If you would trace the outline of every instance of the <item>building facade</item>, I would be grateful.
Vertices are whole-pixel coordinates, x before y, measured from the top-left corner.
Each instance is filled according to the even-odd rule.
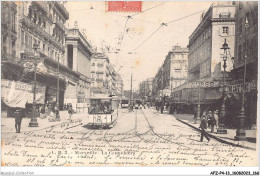
[[[19,32],[18,49],[19,47],[18,55],[21,58],[20,63],[26,68],[29,64],[33,57],[34,52],[33,47],[34,44],[38,45],[39,48],[37,52],[39,53],[37,57],[37,77],[36,81],[38,85],[46,88],[45,93],[44,104],[55,103],[57,98],[58,91],[57,90],[57,72],[59,71],[60,84],[59,87],[59,101],[60,109],[62,109],[64,101],[64,94],[66,87],[66,81],[67,77],[73,77],[75,80],[79,75],[68,68],[65,62],[65,28],[64,24],[69,18],[69,13],[61,2],[38,2],[34,1],[32,2],[22,2],[18,4],[19,17],[18,34]],[[32,72],[27,72],[28,75],[33,74]],[[59,64],[59,70],[57,69]]]
[[[220,49],[226,40],[229,47],[230,48],[228,58],[226,61],[226,68],[225,72],[226,82],[231,81],[230,72],[233,67],[232,57],[234,57],[235,35],[235,6],[233,2],[229,3],[222,4],[213,4],[209,9],[202,17],[201,21],[189,38],[189,42],[188,49],[189,47],[188,64],[188,78],[186,88],[182,93],[183,98],[185,97],[192,103],[210,104],[221,98],[222,95],[220,87],[223,85],[224,63],[222,56],[223,56],[222,50]],[[199,85],[196,83],[200,82]]]
[[[66,43],[65,54],[66,52],[65,61],[65,65],[80,75],[78,81],[73,84],[69,84],[67,85],[65,93],[64,98],[65,103],[89,103],[90,92],[91,82],[90,78],[91,74],[90,75],[91,63],[91,56],[93,52],[91,45],[89,44],[87,40],[82,34],[77,27],[76,25],[73,29],[67,29],[66,39]],[[68,80],[69,82],[73,82],[73,80]]]
[[[153,78],[147,78],[146,80],[142,81],[139,85],[139,97],[141,98],[146,97],[147,99],[152,96],[152,90],[153,82]]]
[[[232,85],[232,89],[229,90],[235,98],[237,96],[235,106],[241,107],[241,101],[244,72],[246,75],[246,90],[245,97],[246,103],[245,101],[246,124],[248,128],[256,127],[257,111],[257,96],[258,62],[258,2],[252,1],[244,2],[240,2],[236,2],[236,31],[235,48],[234,67],[232,71],[232,79],[233,77]],[[244,68],[246,64],[246,69]]]
[[[185,82],[187,78],[188,68],[188,50],[187,48],[183,48],[180,46],[174,46],[171,51],[169,51],[163,63],[163,64],[158,71],[153,81],[153,93],[157,94],[157,98],[159,96],[170,96],[172,92],[173,89],[181,85]]]
[[[91,95],[98,94],[103,94],[108,93],[108,87],[109,87],[108,83],[112,84],[111,81],[110,63],[109,59],[105,54],[101,53],[96,53],[91,56]]]
[[[43,2],[33,1],[23,1],[18,3],[8,2],[2,2],[2,12],[6,12],[2,16],[2,39],[3,43],[2,48],[2,61],[3,65],[2,76],[3,86],[2,96],[2,100],[9,108],[18,107],[25,108],[26,115],[31,116],[33,97],[32,83],[34,80],[34,68],[36,68],[36,102],[37,106],[42,105],[55,105],[58,98],[59,100],[60,109],[62,109],[64,104],[64,97],[67,86],[71,84],[75,86],[79,84],[79,80],[83,80],[82,86],[85,78],[79,71],[74,69],[70,66],[65,53],[65,41],[66,33],[64,24],[69,18],[69,14],[62,2],[50,1]],[[8,89],[13,91],[4,91]],[[59,86],[57,85],[59,78]],[[13,100],[9,98],[13,96]]]
[[[115,95],[117,95],[121,100],[123,96],[123,94],[124,86],[123,81],[120,74],[117,73],[116,76],[115,91]]]

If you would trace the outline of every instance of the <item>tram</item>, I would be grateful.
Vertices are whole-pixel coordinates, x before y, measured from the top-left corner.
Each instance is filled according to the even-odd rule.
[[[121,104],[121,108],[128,108],[129,100],[127,99],[122,99]]]
[[[117,97],[108,96],[104,95],[100,95],[98,96],[94,96],[90,98],[90,103],[89,112],[88,110],[89,117],[88,126],[91,126],[97,128],[101,127],[102,128],[108,128],[113,127],[113,123],[116,119],[118,115],[118,101]]]

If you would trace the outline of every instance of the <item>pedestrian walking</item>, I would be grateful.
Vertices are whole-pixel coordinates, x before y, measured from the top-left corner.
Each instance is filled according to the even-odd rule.
[[[15,125],[16,133],[20,133],[21,127],[22,117],[23,119],[22,115],[23,117],[22,112],[23,111],[19,108],[16,108],[18,109],[15,109],[14,113],[15,117]]]
[[[204,135],[205,137],[208,141],[209,143],[210,139],[205,131],[206,128],[207,130],[207,123],[206,116],[203,115],[202,118],[199,128],[201,129],[201,135],[200,142],[203,142]]]
[[[197,113],[198,109],[195,105],[194,109],[193,114],[194,112],[194,119],[198,118],[197,117]]]
[[[70,119],[71,119],[73,112],[73,110],[72,106],[73,105],[69,106],[68,110],[69,118]],[[96,114],[96,111],[100,111],[98,109],[98,105],[96,105],[96,108],[95,106],[94,110]]]
[[[209,126],[211,129],[211,133],[215,132],[214,131],[214,126],[216,125],[216,121],[211,111],[209,111],[208,118],[209,118],[208,123],[209,121]]]
[[[219,127],[219,117],[218,110],[215,110],[213,115],[216,121],[216,129],[220,128]]]
[[[165,103],[161,102],[161,114],[163,114],[164,108],[164,104]]]

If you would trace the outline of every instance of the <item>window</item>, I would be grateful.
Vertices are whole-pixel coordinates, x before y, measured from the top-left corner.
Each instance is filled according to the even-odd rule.
[[[227,27],[223,27],[222,30],[223,34],[228,34],[229,32],[229,28]]]

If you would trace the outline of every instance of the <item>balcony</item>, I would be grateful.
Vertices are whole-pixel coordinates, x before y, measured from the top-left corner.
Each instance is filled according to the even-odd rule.
[[[62,23],[58,20],[56,19],[58,18],[54,18],[54,22],[52,22],[56,24],[54,25],[59,28],[63,31],[65,31],[65,27],[63,23]]]
[[[64,16],[67,21],[69,18],[69,13],[68,12],[62,3],[63,2],[59,2],[57,1],[56,0],[55,5],[60,11]]]
[[[8,61],[12,63],[18,63],[19,59],[19,58],[16,57],[12,54],[4,53],[0,54],[3,55],[1,57],[2,61]]]
[[[36,4],[41,10],[47,14],[50,13],[48,11],[48,7],[46,2],[40,1],[41,2],[37,1],[33,1],[32,3]]]
[[[27,17],[25,15],[20,21],[22,24],[23,25],[27,26],[29,28],[35,33],[38,35],[42,36],[43,37],[51,43],[56,47],[63,52],[65,51],[65,46],[64,46],[60,43],[52,36],[48,33],[42,28],[38,25],[36,24]]]

